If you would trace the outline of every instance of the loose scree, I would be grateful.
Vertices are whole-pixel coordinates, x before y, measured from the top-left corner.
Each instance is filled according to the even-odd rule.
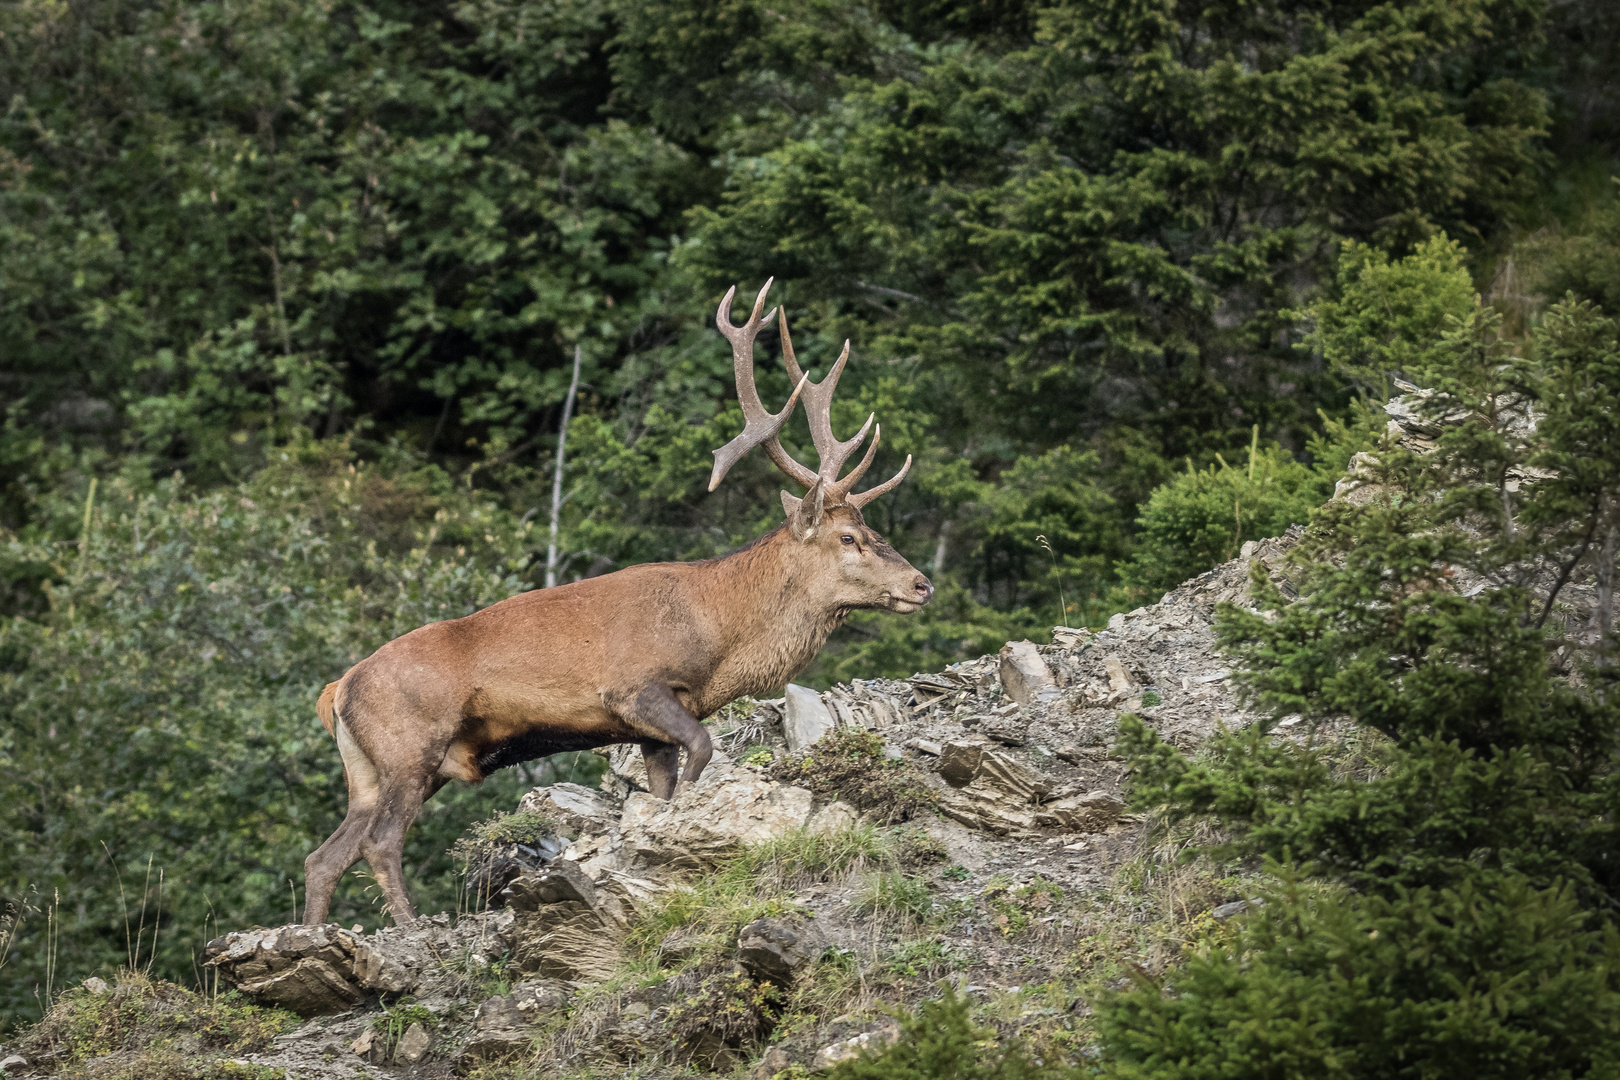
[[[882,432],[872,416],[849,441],[833,437],[831,400],[849,355],[849,343],[821,383],[811,383],[796,361],[785,315],[781,327],[782,360],[796,388],[782,411],[772,414],[761,403],[754,379],[753,342],[777,311],[761,314],[772,281],[767,281],[741,327],[730,320],[735,287],[722,300],[715,322],[732,347],[738,396],[746,421],[744,432],[715,452],[711,492],[741,456],[759,444],[789,478],[808,489],[802,499],[782,491],[785,524],[729,556],[696,562],[647,564],[550,589],[519,594],[466,617],[425,625],[382,646],[322,691],[316,709],[342,756],[349,793],[348,813],[339,828],[306,861],[306,924],[323,923],[338,879],[360,858],[368,862],[397,923],[415,918],[402,875],[403,839],[424,801],[451,779],[477,783],[498,768],[556,753],[627,742],[641,745],[653,794],[666,799],[701,775],[713,752],[701,719],[736,698],[780,688],[808,665],[834,629],[856,608],[912,613],[930,601],[934,586],[863,521],[861,508],[897,485],[909,470],[911,457],[893,478],[860,494],[851,490],[871,465]],[[778,436],[802,395],[819,464],[811,470],[787,454]],[[871,431],[872,439],[861,461],[841,480],[838,473]]]

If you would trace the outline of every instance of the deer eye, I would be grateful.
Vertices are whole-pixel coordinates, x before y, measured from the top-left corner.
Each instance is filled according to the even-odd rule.
[[[841,537],[841,542],[846,545],[852,545],[855,543],[855,539],[852,535],[844,534]]]

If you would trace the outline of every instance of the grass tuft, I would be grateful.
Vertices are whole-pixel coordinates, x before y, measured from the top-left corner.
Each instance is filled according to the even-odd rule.
[[[97,1068],[98,1077],[115,1075],[135,1080],[183,1075],[255,1080],[253,1073],[223,1061],[208,1061],[209,1055],[238,1055],[264,1049],[275,1036],[299,1023],[298,1018],[286,1011],[249,1004],[234,991],[210,999],[172,983],[151,981],[142,972],[121,972],[111,993],[96,994],[80,987],[62,993],[44,1018],[18,1041],[18,1050],[32,1061],[48,1058],[60,1063],[53,1076],[70,1077],[79,1075],[78,1065],[106,1055],[126,1055],[116,1073]],[[184,1057],[192,1067],[177,1072],[165,1071],[181,1054],[183,1041]]]

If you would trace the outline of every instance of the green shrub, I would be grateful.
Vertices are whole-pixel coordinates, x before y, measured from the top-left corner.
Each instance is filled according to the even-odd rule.
[[[1057,1062],[1034,1065],[1015,1041],[997,1044],[995,1032],[974,1026],[968,1000],[946,985],[940,998],[923,1002],[916,1010],[901,1018],[899,1041],[883,1051],[837,1065],[829,1075],[829,1080],[1044,1080],[1070,1076],[1072,1071]]]
[[[905,821],[934,802],[931,789],[921,780],[910,761],[885,755],[882,736],[854,728],[838,728],[802,753],[772,764],[770,774],[773,778],[807,788],[821,801],[842,800],[885,824]]]
[[[1498,336],[1499,315],[1483,307],[1423,348],[1435,394],[1416,405],[1438,433],[1432,452],[1378,448],[1368,498],[1324,507],[1289,563],[1292,600],[1256,568],[1250,588],[1257,610],[1229,605],[1218,612],[1217,636],[1261,722],[1216,736],[1191,760],[1133,718],[1120,726],[1138,806],[1161,809],[1172,821],[1206,817],[1229,833],[1228,853],[1269,858],[1279,882],[1266,906],[1164,978],[1104,1002],[1100,1017],[1111,1076],[1162,1080],[1240,1075],[1379,1077],[1611,1076],[1620,1068],[1620,881],[1614,873],[1612,810],[1620,768],[1620,711],[1614,631],[1600,601],[1568,591],[1571,580],[1613,581],[1620,513],[1620,324],[1585,303],[1555,306],[1536,328],[1531,356]],[[1343,748],[1269,736],[1270,723],[1290,713],[1313,723],[1348,719],[1378,740],[1376,756],[1347,769]]]
[[[1620,933],[1592,928],[1569,886],[1538,890],[1510,872],[1443,890],[1398,891],[1387,898],[1308,890],[1286,876],[1270,890],[1264,907],[1243,917],[1240,927],[1191,952],[1183,964],[1159,980],[1138,975],[1135,988],[1108,997],[1100,1010],[1102,1045],[1108,1049],[1106,1075],[1131,1080],[1214,1080],[1231,1076],[1448,1077],[1508,1080],[1525,1077],[1613,1075],[1620,1062]]]
[[[1255,447],[1246,463],[1230,464],[1222,457],[1204,470],[1189,469],[1153,491],[1139,518],[1138,548],[1120,574],[1126,584],[1155,594],[1237,556],[1244,541],[1278,536],[1291,525],[1308,522],[1311,511],[1331,494],[1333,482],[1276,447]]]

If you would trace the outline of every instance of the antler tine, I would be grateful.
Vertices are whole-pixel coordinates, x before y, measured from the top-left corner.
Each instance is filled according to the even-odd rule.
[[[845,497],[846,505],[859,509],[896,487],[908,473],[913,458],[908,454],[905,462],[900,471],[886,482],[859,494],[851,494]]]
[[[829,484],[828,497],[838,502],[847,502],[847,498],[851,490],[869,468],[875,456],[881,437],[881,424],[876,427],[873,437],[863,458],[851,472],[841,480],[837,480]],[[867,426],[871,426],[875,417],[875,413],[868,417]],[[863,435],[866,427],[862,428]]]
[[[811,435],[819,460],[817,472],[830,484],[829,495],[837,484],[838,475],[851,453],[862,444],[875,418],[869,416],[867,422],[851,440],[839,441],[832,433],[830,410],[838,382],[850,356],[850,344],[847,339],[840,356],[823,380],[807,385],[804,398]],[[783,361],[791,377],[797,380],[802,375],[792,344],[785,310],[781,325]]]
[[[776,316],[776,308],[761,318],[766,296],[773,283],[773,277],[759,291],[749,319],[740,327],[731,322],[730,312],[736,291],[735,285],[727,291],[717,311],[716,326],[732,345],[738,402],[745,416],[745,430],[724,446],[713,452],[716,459],[708,489],[713,492],[735,462],[754,447],[764,442],[772,459],[791,476],[803,483],[813,483],[817,475],[791,459],[782,448],[776,436],[789,417],[809,382],[801,375],[787,405],[775,415],[765,408],[759,396],[754,375],[753,345],[759,331]]]

